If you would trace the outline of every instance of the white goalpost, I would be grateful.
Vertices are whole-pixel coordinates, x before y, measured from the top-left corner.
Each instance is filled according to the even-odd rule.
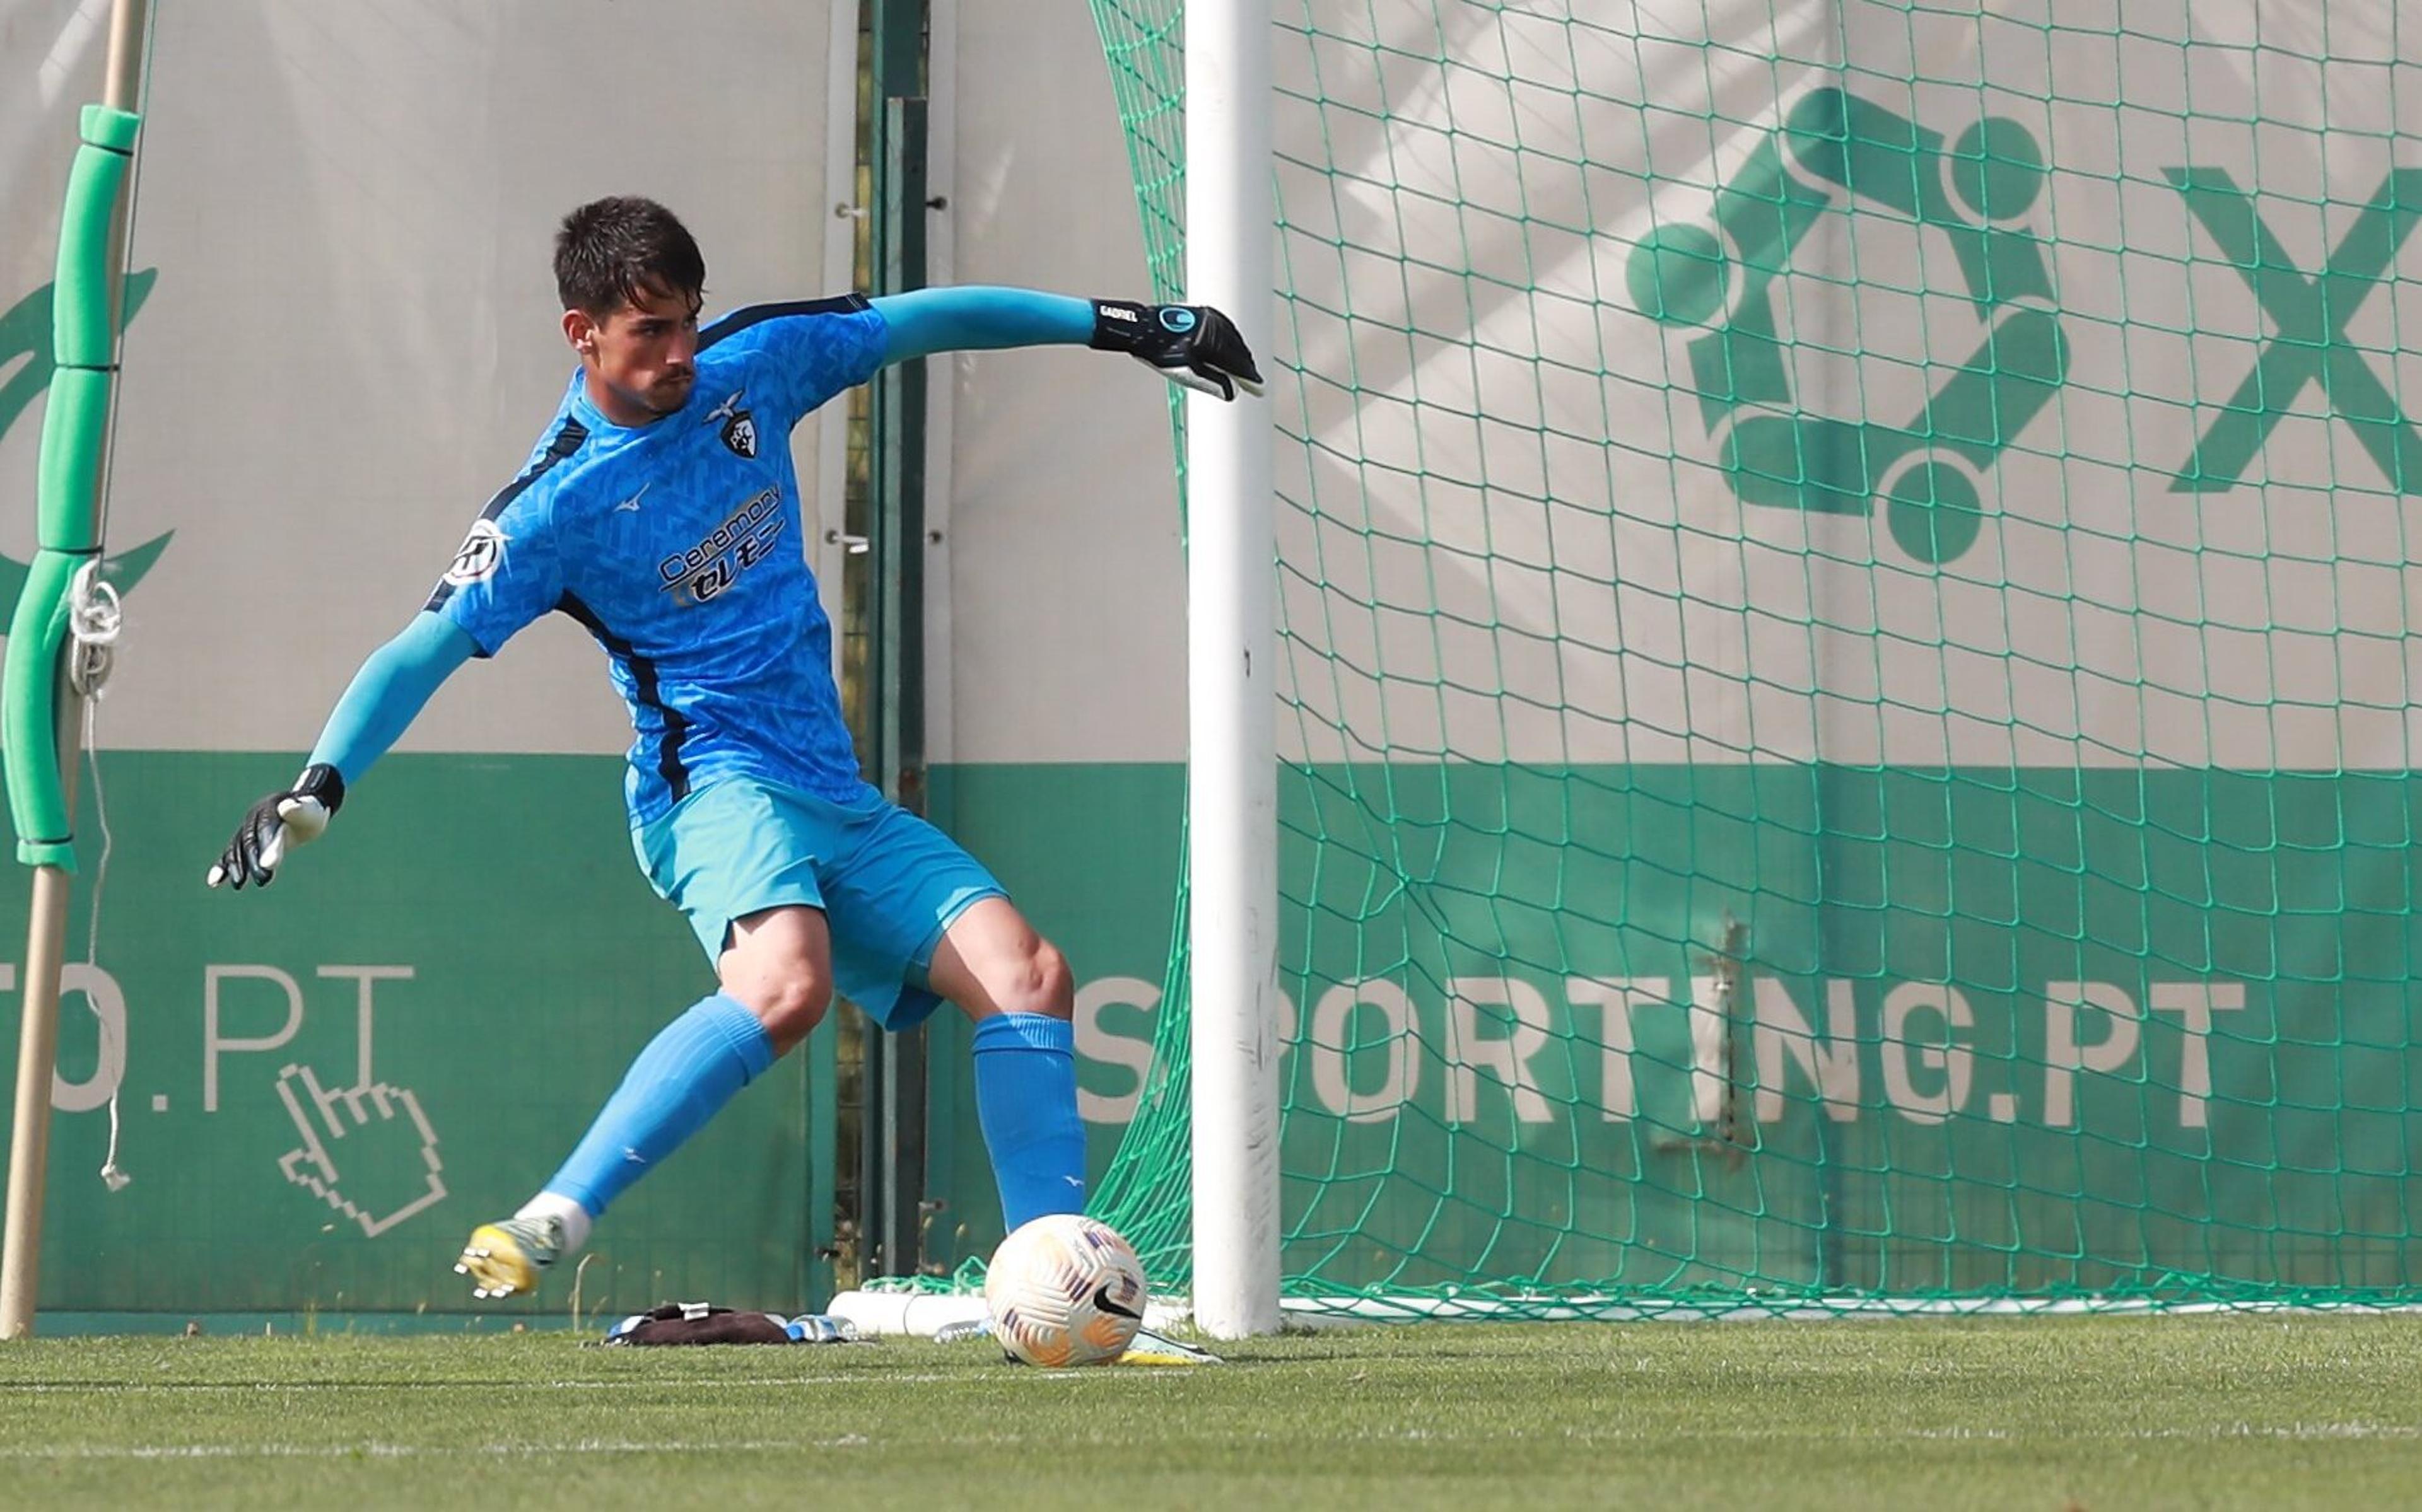
[[[1274,553],[1270,412],[1265,403],[1193,395],[1187,397],[1188,775],[1194,1256],[1193,1321],[1213,1338],[1273,1333],[1279,1325],[1279,1230]],[[1222,308],[1266,364],[1272,336],[1273,246],[1269,109],[1272,34],[1268,0],[1194,0],[1186,7],[1187,301]]]

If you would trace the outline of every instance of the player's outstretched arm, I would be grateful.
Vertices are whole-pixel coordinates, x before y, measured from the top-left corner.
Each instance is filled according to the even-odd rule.
[[[1155,305],[1117,300],[1087,300],[1025,289],[961,285],[873,299],[873,307],[886,319],[886,365],[945,351],[1079,344],[1131,355],[1175,383],[1232,400],[1239,387],[1251,396],[1262,394],[1262,379],[1252,354],[1232,321],[1219,310],[1203,305]]]
[[[401,734],[445,679],[478,649],[470,635],[447,618],[424,612],[367,660],[330,715],[305,769],[292,787],[265,796],[249,809],[223,854],[206,876],[209,886],[269,885],[288,850],[320,836],[343,802],[348,779],[356,780]]]

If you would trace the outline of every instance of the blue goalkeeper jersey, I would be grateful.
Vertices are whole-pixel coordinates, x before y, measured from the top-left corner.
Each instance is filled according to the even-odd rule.
[[[745,307],[701,329],[692,394],[683,410],[636,429],[614,425],[590,403],[579,373],[525,470],[489,503],[425,607],[466,631],[484,658],[539,616],[560,611],[581,623],[604,648],[634,725],[625,795],[634,826],[655,820],[691,791],[734,774],[767,779],[841,802],[867,792],[831,673],[831,631],[806,560],[801,498],[787,439],[799,419],[878,370],[886,350],[886,320],[862,298]]]

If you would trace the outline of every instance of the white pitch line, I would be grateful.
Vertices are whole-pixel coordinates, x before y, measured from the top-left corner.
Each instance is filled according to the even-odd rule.
[[[120,1381],[0,1383],[0,1395],[111,1395],[160,1393],[230,1392],[260,1393],[352,1391],[391,1392],[416,1390],[457,1391],[479,1383],[452,1380],[400,1382],[345,1381],[257,1382],[124,1382]],[[936,1383],[968,1378],[949,1374],[900,1374],[874,1370],[836,1376],[687,1380],[672,1378],[600,1380],[560,1380],[521,1383],[526,1390],[604,1391],[633,1389],[693,1390],[833,1385],[855,1381],[894,1381],[909,1384]]]
[[[0,1382],[0,1396],[58,1395],[106,1395],[150,1394],[230,1393],[320,1393],[346,1390],[387,1393],[409,1390],[456,1391],[480,1383],[456,1380],[401,1381],[341,1381],[260,1382],[92,1381]],[[517,1389],[568,1391],[748,1389],[790,1386],[813,1387],[860,1383],[918,1385],[979,1380],[965,1373],[902,1373],[873,1368],[830,1376],[686,1380],[677,1378],[516,1382]],[[1053,1380],[1106,1379],[1130,1381],[1188,1376],[1194,1372],[1181,1368],[1093,1368],[1021,1371],[1031,1379]]]
[[[423,1446],[380,1443],[306,1445],[263,1443],[160,1446],[100,1446],[0,1449],[0,1460],[146,1460],[279,1458],[531,1457],[564,1455],[685,1453],[866,1447],[873,1442],[863,1436],[851,1434],[826,1440],[638,1442],[606,1441],[581,1441],[561,1444],[496,1444],[460,1446]]]

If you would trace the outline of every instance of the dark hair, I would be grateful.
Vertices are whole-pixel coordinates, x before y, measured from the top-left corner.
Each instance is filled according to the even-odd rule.
[[[626,304],[637,304],[644,292],[681,294],[695,299],[703,293],[706,269],[695,240],[673,213],[654,201],[639,196],[611,196],[586,203],[565,215],[557,236],[554,267],[562,306],[604,318]]]

